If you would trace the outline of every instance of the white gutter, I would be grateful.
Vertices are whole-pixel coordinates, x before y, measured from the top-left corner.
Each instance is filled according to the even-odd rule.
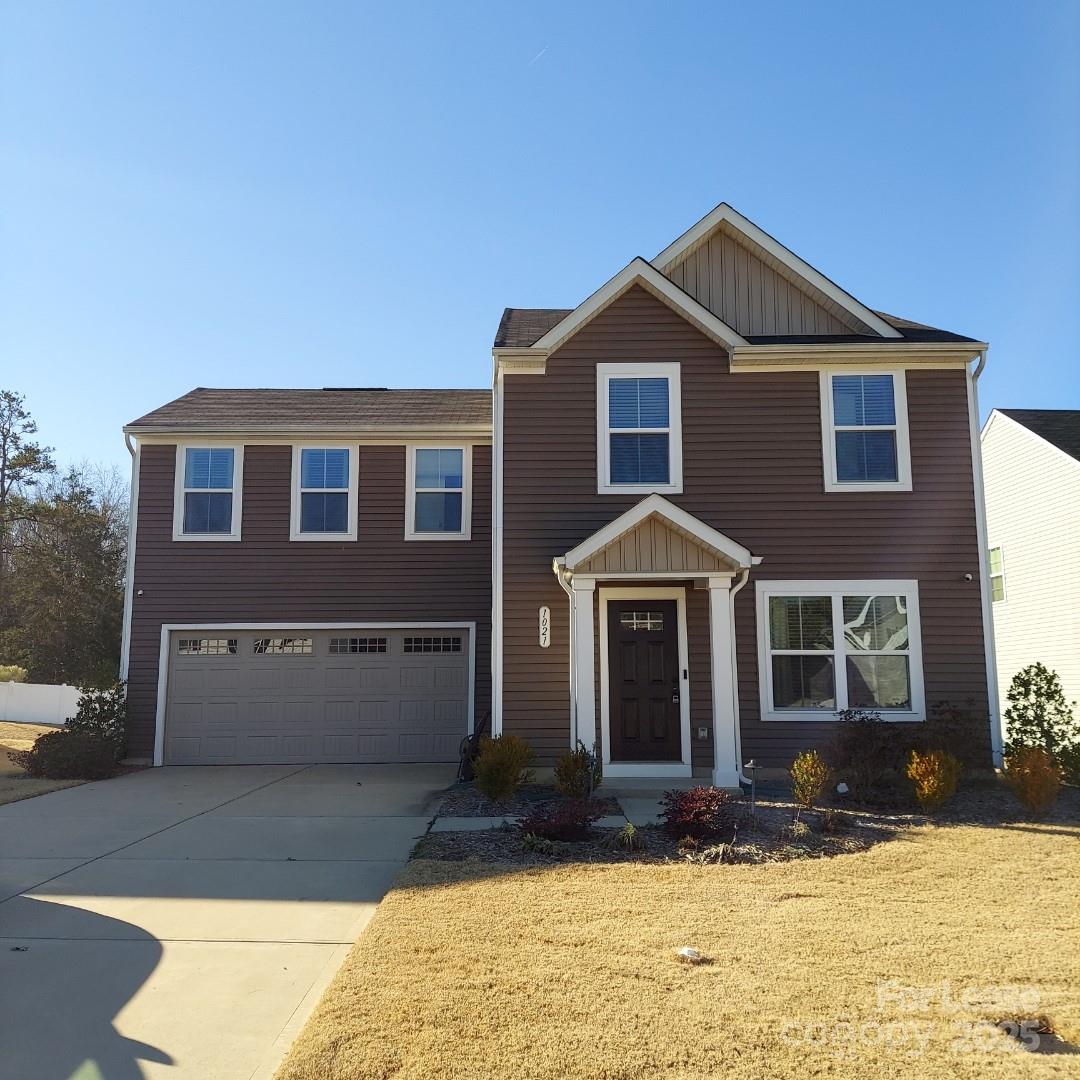
[[[141,446],[134,446],[129,434],[124,432],[125,443],[132,460],[131,479],[129,491],[129,521],[124,604],[119,679],[126,684],[128,677],[130,650],[130,641],[134,585],[135,550],[136,544],[139,485],[139,477],[141,462]]]
[[[750,569],[746,568],[741,573],[738,580],[729,591],[731,655],[733,698],[733,718],[735,734],[736,762],[740,781],[752,783],[742,772],[743,764],[742,758],[740,713],[739,704],[739,676],[737,660],[737,649],[735,611],[735,597],[747,583]]]

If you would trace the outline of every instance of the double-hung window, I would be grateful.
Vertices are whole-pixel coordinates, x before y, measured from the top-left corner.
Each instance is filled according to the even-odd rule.
[[[407,465],[406,489],[407,495],[405,538],[409,540],[431,539],[440,540],[469,539],[471,532],[471,446],[421,446],[411,445],[406,447]]]
[[[178,445],[176,462],[173,527],[173,539],[177,541],[201,540],[218,541],[236,541],[241,539],[243,446],[206,446]]]
[[[293,485],[291,523],[291,540],[343,540],[356,538],[358,460],[356,447],[324,446],[296,446],[293,451]]]
[[[821,403],[826,491],[911,491],[911,469],[907,419],[905,375],[903,371],[856,372],[828,369],[821,372]]]
[[[680,365],[676,363],[597,364],[598,440],[598,493],[682,492],[682,474]]]
[[[1001,602],[1006,599],[1005,578],[1003,549],[999,546],[989,548],[989,578],[991,598],[992,602]]]
[[[891,720],[920,720],[925,719],[917,583],[913,581],[820,581],[796,582],[766,581],[758,584],[759,660],[763,719],[770,720],[831,719],[845,709],[874,711]]]

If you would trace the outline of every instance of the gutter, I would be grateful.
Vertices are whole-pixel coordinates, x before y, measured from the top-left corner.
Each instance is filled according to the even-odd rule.
[[[572,573],[556,559],[553,563],[553,569],[560,586],[567,595],[569,602],[568,606],[569,622],[568,638],[569,660],[568,664],[569,682],[568,692],[571,709],[571,738],[570,743],[572,750],[579,739],[577,713],[577,702],[574,690],[574,652],[573,643],[575,612],[575,595],[570,583]],[[595,750],[595,739],[593,746],[588,749]]]
[[[729,590],[731,658],[733,698],[732,702],[736,752],[736,762],[740,781],[748,783],[753,782],[742,774],[743,768],[741,738],[741,726],[739,706],[739,673],[738,668],[735,611],[735,597],[747,583],[750,571],[749,567],[743,569],[738,580]],[[760,564],[760,558],[755,561]]]
[[[130,654],[130,642],[134,588],[135,550],[136,545],[141,447],[134,445],[129,434],[125,431],[124,437],[126,446],[132,460],[131,479],[129,489],[129,520],[121,649],[119,677],[120,681],[127,684]]]

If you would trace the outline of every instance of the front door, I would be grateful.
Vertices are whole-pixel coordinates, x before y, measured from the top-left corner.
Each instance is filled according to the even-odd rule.
[[[608,601],[608,641],[611,757],[613,761],[682,761],[677,605],[673,600],[634,599]]]

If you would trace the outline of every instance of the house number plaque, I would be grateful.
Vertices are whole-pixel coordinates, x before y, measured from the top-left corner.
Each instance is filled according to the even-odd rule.
[[[551,624],[550,620],[551,616],[549,607],[545,606],[540,606],[538,613],[538,622],[539,644],[541,648],[548,648],[550,644]]]

